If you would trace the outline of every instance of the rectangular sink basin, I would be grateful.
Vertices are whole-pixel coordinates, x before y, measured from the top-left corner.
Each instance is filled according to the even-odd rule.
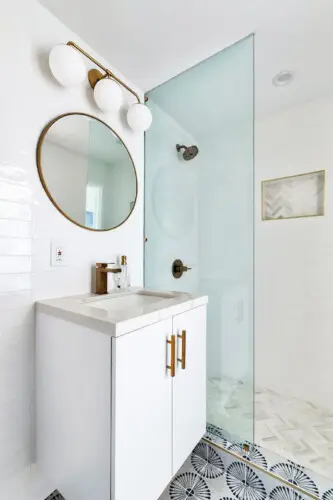
[[[105,296],[103,298],[87,300],[85,304],[95,308],[101,309],[108,312],[116,314],[133,309],[142,309],[162,301],[165,303],[170,299],[174,299],[176,295],[172,293],[156,292],[151,292],[144,290],[128,292],[119,292]]]

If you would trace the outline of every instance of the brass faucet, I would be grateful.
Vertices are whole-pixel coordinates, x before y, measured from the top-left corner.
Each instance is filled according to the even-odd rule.
[[[107,268],[108,264],[106,263],[96,263],[96,294],[100,294],[100,295],[109,293],[108,292],[108,282],[107,275],[109,272],[112,273],[120,273],[121,269],[116,267],[114,268]]]

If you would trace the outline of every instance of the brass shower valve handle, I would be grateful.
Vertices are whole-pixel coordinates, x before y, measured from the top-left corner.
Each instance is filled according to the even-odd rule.
[[[178,279],[179,278],[183,275],[183,273],[188,271],[192,269],[192,268],[185,265],[183,263],[180,259],[177,259],[173,262],[172,267],[172,273],[174,277],[174,278]]]

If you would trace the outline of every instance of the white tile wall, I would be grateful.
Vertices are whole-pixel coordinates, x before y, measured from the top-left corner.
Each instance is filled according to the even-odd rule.
[[[333,163],[332,133],[333,129],[333,96],[326,96],[279,112],[258,120],[256,126],[256,276],[255,319],[256,383],[258,387],[271,390],[285,398],[295,398],[309,402],[320,408],[333,411],[332,364],[333,340],[332,332],[333,316],[333,267],[332,263],[333,245],[333,189],[332,185]],[[317,217],[276,221],[261,221],[261,198],[260,181],[314,171],[326,169],[326,209],[324,217]]]
[[[88,86],[68,90],[61,87],[50,76],[47,63],[48,50],[55,44],[74,40],[93,54],[91,49],[34,0],[12,0],[2,5],[0,20],[0,61],[8,76],[0,80],[0,490],[7,480],[33,461],[34,381],[34,304],[35,299],[90,291],[92,264],[99,260],[112,261],[118,254],[127,254],[133,283],[142,284],[143,243],[143,136],[133,134],[125,124],[124,114],[102,116],[94,106]],[[41,130],[49,120],[61,113],[78,111],[96,115],[108,122],[122,137],[130,150],[136,164],[139,181],[139,194],[137,206],[128,222],[115,231],[98,234],[76,227],[62,217],[49,201],[40,184],[35,163],[35,148]],[[53,238],[66,246],[68,267],[54,269],[50,267],[50,245]],[[104,62],[111,70],[113,65]]]

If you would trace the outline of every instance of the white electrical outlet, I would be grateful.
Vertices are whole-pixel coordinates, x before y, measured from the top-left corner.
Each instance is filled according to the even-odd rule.
[[[52,242],[51,245],[51,266],[53,267],[57,267],[66,266],[66,254],[64,245],[57,242]]]

